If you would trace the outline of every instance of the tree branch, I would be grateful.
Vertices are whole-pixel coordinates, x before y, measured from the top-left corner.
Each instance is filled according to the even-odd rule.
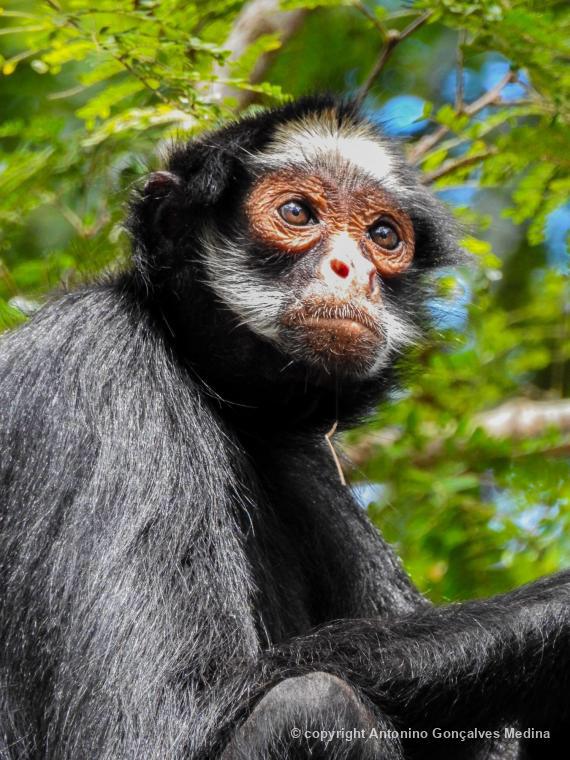
[[[439,168],[431,172],[423,174],[422,179],[422,184],[430,184],[442,177],[453,172],[458,169],[467,167],[478,163],[493,155],[497,155],[497,148],[491,147],[486,151],[467,156],[463,156],[455,160],[451,160],[446,162]]]
[[[516,79],[516,73],[510,70],[496,85],[472,103],[462,108],[458,115],[464,114],[470,117],[474,116],[488,106],[496,103],[499,99],[502,91],[506,85],[512,82]],[[411,149],[408,156],[409,160],[416,163],[438,143],[451,131],[449,127],[442,125],[432,133],[421,138]]]
[[[564,399],[549,401],[534,401],[529,399],[521,398],[509,401],[490,411],[482,413],[474,418],[474,425],[481,427],[491,436],[497,438],[508,438],[519,439],[532,438],[542,434],[549,428],[555,428],[562,432],[570,432],[570,399]]]
[[[225,45],[230,54],[224,65],[217,67],[216,74],[219,81],[213,83],[210,90],[212,99],[220,101],[230,96],[237,100],[237,111],[245,108],[254,98],[256,94],[246,90],[238,89],[226,84],[222,80],[229,77],[231,72],[231,64],[242,56],[250,45],[264,35],[277,34],[283,43],[289,39],[298,29],[307,11],[303,9],[288,11],[280,11],[280,0],[250,0],[244,6],[238,15]],[[261,82],[272,60],[271,54],[267,53],[260,57],[251,75],[251,83]]]
[[[496,408],[477,415],[472,419],[471,429],[482,428],[490,437],[498,439],[510,439],[514,441],[537,438],[551,428],[563,433],[570,433],[570,398],[551,401],[537,401],[521,398],[509,401]],[[389,427],[364,437],[356,444],[347,448],[346,453],[353,466],[358,467],[365,465],[377,449],[392,445],[402,438],[402,432],[396,427]],[[445,449],[445,440],[441,438],[430,442],[424,451],[419,454],[418,463],[424,464],[437,458]],[[558,441],[544,453],[556,456],[567,453],[570,448],[570,443]]]
[[[388,36],[388,32],[382,23],[370,10],[365,4],[364,2],[357,1],[354,5],[355,8],[371,22],[373,26],[377,29],[383,40],[386,40]]]
[[[396,46],[412,34],[426,22],[433,13],[429,11],[415,18],[401,33],[392,29],[387,32],[385,36],[385,41],[376,62],[354,100],[359,107],[363,102],[378,76],[381,72]]]

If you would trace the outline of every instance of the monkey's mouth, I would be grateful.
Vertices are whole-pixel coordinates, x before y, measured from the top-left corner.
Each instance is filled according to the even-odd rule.
[[[383,331],[377,322],[366,310],[347,303],[330,305],[321,303],[305,305],[300,309],[288,313],[282,321],[287,336],[295,341],[299,341],[321,360],[331,361],[366,363],[378,350],[384,339]]]
[[[365,310],[349,303],[328,305],[322,304],[306,305],[301,308],[288,313],[283,320],[283,324],[288,327],[300,327],[310,329],[327,330],[341,334],[345,332],[357,335],[365,331],[371,333],[379,339],[383,337],[382,331],[376,320]]]

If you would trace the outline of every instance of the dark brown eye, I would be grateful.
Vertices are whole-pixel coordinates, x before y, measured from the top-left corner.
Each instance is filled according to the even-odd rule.
[[[385,221],[380,221],[373,226],[369,231],[369,234],[374,243],[386,250],[391,251],[397,249],[401,241],[398,234],[392,225]]]
[[[314,221],[313,216],[309,208],[299,201],[289,201],[283,205],[278,209],[280,216],[289,224],[297,226],[306,226]]]

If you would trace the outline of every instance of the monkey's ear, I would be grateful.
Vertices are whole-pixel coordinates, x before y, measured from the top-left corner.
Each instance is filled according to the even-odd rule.
[[[190,143],[172,154],[167,167],[177,176],[182,178],[187,205],[195,208],[212,206],[216,204],[230,185],[237,167],[237,161],[233,152],[229,150],[227,145],[210,142],[206,143],[198,141]]]
[[[152,242],[153,247],[156,248],[157,242],[161,238],[167,241],[179,234],[183,226],[185,216],[183,212],[185,196],[182,179],[176,173],[166,170],[160,170],[152,173],[148,176],[140,193],[131,208],[130,225],[131,229],[139,239],[143,238],[147,244]]]
[[[168,171],[160,170],[150,174],[145,183],[143,190],[143,196],[149,199],[153,198],[159,200],[165,198],[174,190],[180,186],[181,182],[178,176]]]
[[[237,169],[237,163],[231,151],[224,145],[195,141],[176,149],[171,155],[166,169],[154,172],[149,175],[142,189],[131,202],[127,226],[135,241],[135,259],[141,268],[160,261],[162,268],[176,258],[180,241],[184,236],[191,235],[204,221],[211,210],[230,186]]]

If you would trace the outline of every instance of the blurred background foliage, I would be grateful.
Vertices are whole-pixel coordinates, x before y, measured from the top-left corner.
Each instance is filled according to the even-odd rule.
[[[350,477],[360,500],[401,554],[415,581],[436,601],[491,594],[570,564],[570,298],[568,249],[570,166],[570,6],[565,2],[522,0],[422,0],[413,4],[389,0],[301,1],[241,0],[0,0],[0,324],[7,329],[28,318],[48,292],[124,263],[129,244],[120,222],[128,192],[148,170],[155,169],[171,142],[213,126],[255,100],[253,108],[312,91],[329,90],[361,96],[371,117],[403,142],[403,148],[463,223],[465,248],[475,255],[476,266],[441,276],[433,306],[435,342],[406,358],[405,386],[364,426],[342,441],[355,463]],[[231,33],[245,25],[252,8],[267,19],[237,52]],[[295,21],[283,29],[271,25],[277,16]]]

